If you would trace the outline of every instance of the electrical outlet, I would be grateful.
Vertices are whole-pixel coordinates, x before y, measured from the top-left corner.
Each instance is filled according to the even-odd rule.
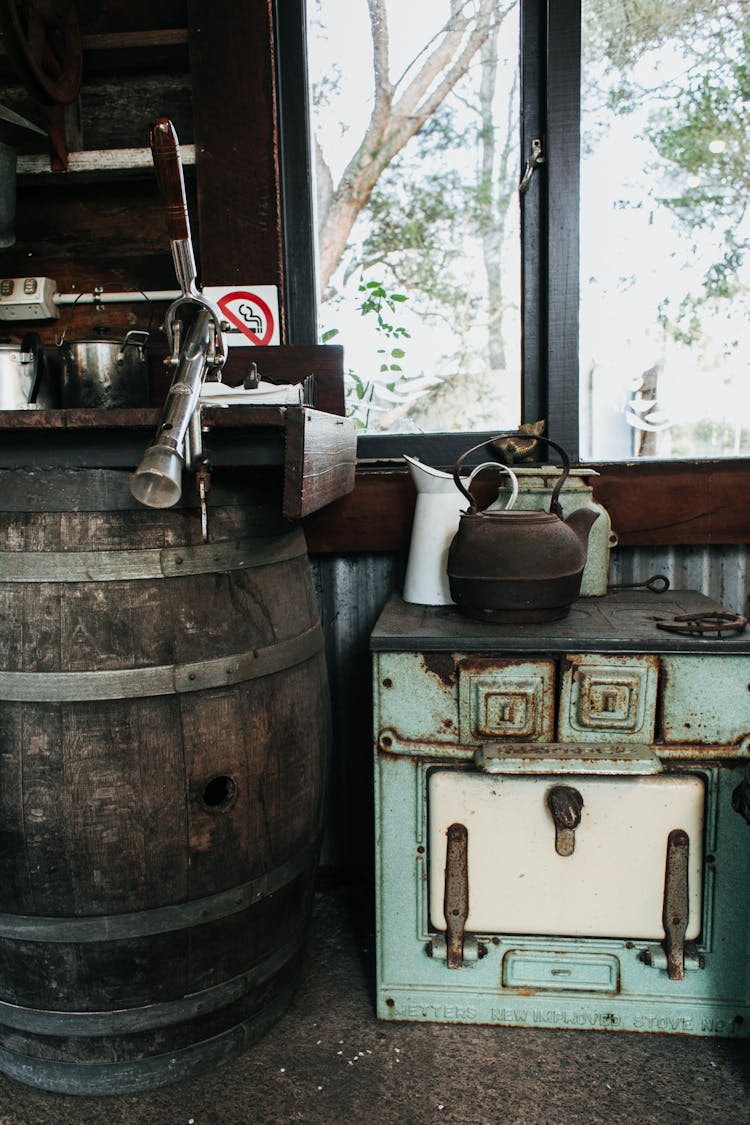
[[[0,320],[7,321],[49,320],[58,318],[60,314],[55,298],[57,294],[57,285],[53,280],[45,277],[0,278]]]

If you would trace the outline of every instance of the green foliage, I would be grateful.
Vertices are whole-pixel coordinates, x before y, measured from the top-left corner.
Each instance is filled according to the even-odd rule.
[[[365,210],[367,229],[360,257],[352,261],[350,268],[379,269],[389,284],[409,293],[411,310],[429,323],[439,322],[457,327],[456,309],[462,310],[462,316],[473,310],[472,322],[483,316],[489,319],[482,289],[467,294],[464,265],[467,259],[467,238],[476,240],[469,251],[476,259],[478,243],[485,241],[485,249],[496,236],[498,241],[496,269],[501,270],[502,237],[507,209],[515,198],[515,181],[506,183],[498,173],[484,182],[476,170],[477,146],[488,124],[475,104],[475,114],[469,113],[471,93],[468,87],[462,100],[462,113],[466,123],[458,129],[455,111],[444,103],[379,179]],[[502,146],[512,143],[508,137],[502,137]]]
[[[389,293],[381,281],[367,281],[361,280],[357,290],[363,297],[358,309],[364,317],[373,313],[377,322],[377,330],[387,338],[400,337],[408,337],[410,333],[401,325],[395,325],[386,320],[386,311],[391,317],[395,314],[397,306],[407,301],[407,297],[399,293]]]
[[[587,29],[589,58],[619,69],[616,79],[608,72],[607,106],[620,116],[638,111],[647,93],[652,107],[643,135],[654,145],[653,183],[673,183],[675,191],[652,195],[655,203],[667,206],[686,233],[703,232],[717,239],[716,260],[705,272],[702,287],[686,293],[681,300],[665,298],[659,306],[659,320],[675,340],[692,347],[702,336],[701,309],[718,301],[735,299],[741,290],[740,275],[749,245],[736,232],[745,215],[750,184],[750,168],[746,156],[750,142],[750,11],[744,0],[730,0],[720,4],[703,0],[618,0],[589,6],[590,19]],[[672,79],[649,91],[638,82],[638,59],[648,50],[662,47],[670,58],[682,57]]]
[[[449,306],[457,300],[459,292],[450,269],[460,256],[461,241],[455,234],[461,228],[464,215],[462,204],[456,197],[461,188],[457,173],[428,175],[420,180],[407,175],[401,176],[397,167],[386,176],[371,198],[367,209],[372,225],[363,245],[363,265],[367,268],[380,267],[394,284],[407,291],[415,302],[428,306]]]
[[[713,457],[737,455],[747,455],[750,451],[750,431],[745,427],[738,427],[728,422],[704,417],[691,426],[676,427],[672,433],[673,455],[679,457]]]
[[[745,241],[741,246],[729,247],[721,259],[713,264],[706,273],[704,280],[704,289],[707,297],[714,298],[729,299],[736,295],[738,288],[738,271],[743,261],[748,245]]]
[[[399,151],[390,142],[400,134],[402,119],[393,116],[392,129],[376,142],[395,154],[372,188],[369,183],[355,202],[361,209],[336,273],[326,299],[343,303],[359,276],[358,311],[380,338],[371,371],[350,372],[350,400],[358,415],[376,424],[382,407],[384,426],[409,413],[412,403],[421,410],[443,381],[455,378],[457,369],[468,383],[468,354],[475,368],[484,369],[490,349],[482,337],[503,335],[503,315],[516,315],[517,297],[502,300],[504,238],[510,199],[516,200],[517,124],[509,109],[515,103],[514,74],[515,37],[510,35],[502,47],[510,59],[508,70],[499,65],[497,50],[477,53],[471,66],[437,109],[424,119],[419,107],[409,118],[421,125]],[[421,349],[417,359],[406,355],[396,329],[421,321],[444,347],[436,361],[434,348]],[[421,67],[435,48],[427,26],[423,43],[416,25],[411,66]],[[489,35],[496,37],[514,2],[496,3]],[[397,295],[409,294],[408,316],[399,316]],[[498,167],[498,161],[513,149],[513,171]],[[447,73],[436,68],[432,79],[437,90]],[[406,82],[393,90],[395,107]],[[461,12],[471,21],[473,4]],[[445,67],[446,55],[437,55],[438,64]],[[487,101],[487,88],[498,93]],[[496,71],[488,76],[487,59]],[[503,346],[492,352],[505,357]],[[480,145],[492,139],[483,153]],[[415,426],[414,412],[407,425]]]
[[[418,159],[428,158],[437,153],[444,153],[471,146],[475,143],[475,130],[467,125],[457,127],[455,109],[443,102],[438,109],[424,124],[414,139],[414,144]]]
[[[584,61],[607,59],[612,67],[625,73],[637,63],[645,51],[660,47],[672,40],[685,39],[689,42],[700,34],[705,22],[717,9],[716,0],[604,0],[600,4],[588,4],[584,24]]]
[[[739,67],[730,64],[725,70],[701,75],[697,81],[683,89],[662,112],[659,121],[649,127],[647,134],[663,158],[687,174],[700,175],[708,172],[713,184],[736,184],[737,180],[746,180],[748,175],[744,166],[744,146],[749,138],[748,109],[738,84]],[[722,152],[711,152],[710,144],[719,139],[725,147]]]
[[[359,267],[368,270],[379,267],[392,284],[408,292],[414,306],[424,309],[449,308],[462,296],[451,269],[461,256],[461,231],[465,228],[473,190],[472,177],[466,183],[459,169],[449,166],[446,157],[467,143],[467,130],[456,130],[452,113],[444,105],[422,128],[409,147],[396,158],[380,178],[365,209],[368,231],[363,243]]]
[[[384,346],[377,348],[378,372],[369,378],[350,369],[345,373],[345,393],[348,414],[355,419],[361,429],[368,429],[372,414],[387,409],[389,405],[400,401],[396,386],[410,378],[404,371],[400,361],[405,358],[406,352],[397,341],[406,341],[410,335],[406,327],[398,321],[400,310],[407,301],[405,294],[389,290],[381,280],[366,280],[361,275],[357,289],[360,299],[357,309],[363,317],[374,321],[376,334],[384,339]],[[338,334],[338,329],[330,329],[322,334],[323,343]]]

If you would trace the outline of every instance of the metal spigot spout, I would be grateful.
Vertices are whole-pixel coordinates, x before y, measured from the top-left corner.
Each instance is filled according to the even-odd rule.
[[[136,472],[131,478],[130,489],[134,498],[147,507],[156,508],[168,508],[176,504],[181,498],[182,488],[183,456],[177,451],[155,444],[147,449]]]
[[[163,409],[156,435],[130,480],[130,490],[135,499],[149,507],[160,508],[171,507],[180,500],[182,492],[181,478],[185,457],[185,438],[197,408],[203,379],[210,362],[209,356],[213,345],[213,316],[207,308],[190,305],[194,315],[182,338],[178,363]]]

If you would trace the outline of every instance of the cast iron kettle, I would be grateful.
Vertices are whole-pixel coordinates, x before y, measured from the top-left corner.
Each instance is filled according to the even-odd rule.
[[[513,432],[501,434],[468,450],[458,460],[453,470],[454,482],[470,503],[468,510],[462,514],[448,553],[447,568],[451,596],[461,611],[472,618],[497,623],[521,623],[553,621],[565,617],[579,593],[586,559],[589,532],[599,513],[588,509],[577,509],[565,521],[558,497],[570,470],[569,458],[562,447],[546,437],[540,439],[558,452],[562,465],[562,472],[552,492],[549,511],[512,510],[482,511],[459,474],[467,456],[504,437],[528,435]]]

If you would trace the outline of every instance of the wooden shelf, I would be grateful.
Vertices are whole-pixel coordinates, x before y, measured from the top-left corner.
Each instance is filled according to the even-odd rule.
[[[186,28],[144,30],[140,31],[82,34],[81,45],[84,53],[95,51],[147,50],[156,48],[188,46],[188,32]]]
[[[51,172],[48,154],[37,154],[19,155],[17,159],[17,175],[27,177],[54,177],[55,181],[63,182],[71,177],[93,179],[102,179],[116,175],[119,179],[125,173],[136,174],[147,173],[153,177],[153,160],[150,148],[131,148],[72,151],[68,157],[68,170],[64,172]],[[196,160],[194,144],[180,145],[182,163],[185,168],[193,168]]]
[[[289,519],[301,519],[349,493],[354,487],[356,456],[356,428],[353,420],[302,406],[248,406],[227,408],[205,407],[202,413],[204,440],[212,465],[218,468],[259,466],[283,468],[284,478],[282,514]],[[151,408],[131,410],[52,410],[0,411],[0,468],[135,468],[155,433],[161,411]]]

